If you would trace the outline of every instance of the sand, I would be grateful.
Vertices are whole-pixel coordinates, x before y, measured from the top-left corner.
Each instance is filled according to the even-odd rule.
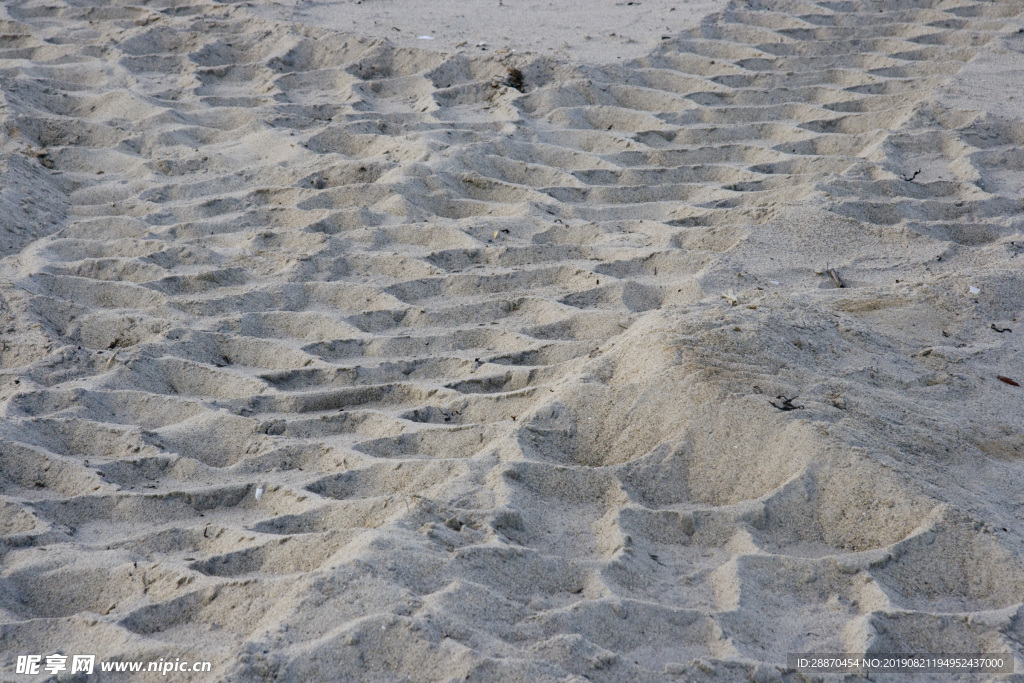
[[[1024,5],[1002,0],[759,0],[679,8],[668,25],[656,1],[628,32],[618,5],[549,33],[525,13],[497,28],[486,6],[444,26],[416,1],[319,4],[25,0],[0,6],[0,678],[14,681],[17,655],[94,654],[105,661],[210,660],[212,673],[176,673],[167,680],[656,681],[805,680],[787,665],[787,653],[1009,653],[1024,673],[1024,164]],[[631,42],[606,35],[618,21]]]
[[[682,31],[698,27],[705,16],[726,8],[726,0],[494,0],[260,0],[252,4],[252,10],[263,17],[289,22],[296,22],[332,30],[382,38],[397,46],[448,52],[462,50],[475,56],[515,53],[521,56],[539,55],[594,64],[614,63],[646,56],[660,42],[673,39]]]

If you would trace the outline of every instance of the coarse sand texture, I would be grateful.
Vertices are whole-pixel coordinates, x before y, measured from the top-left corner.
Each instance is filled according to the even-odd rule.
[[[268,15],[264,4],[184,0],[8,0],[0,12],[0,680],[14,680],[17,655],[91,653],[101,660],[210,660],[213,671],[166,677],[194,681],[815,681],[787,668],[786,653],[1008,653],[1024,673],[1024,53],[1021,0],[741,0],[658,42],[645,56],[600,64],[538,53],[420,49]],[[143,675],[96,674],[96,680],[149,680]]]

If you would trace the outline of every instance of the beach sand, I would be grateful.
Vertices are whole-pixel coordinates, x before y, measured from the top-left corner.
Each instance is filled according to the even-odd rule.
[[[18,681],[17,656],[93,654],[101,661],[211,661],[211,673],[175,673],[166,680],[655,681],[805,680],[787,665],[787,653],[1007,653],[1024,672],[1024,114],[1024,4],[999,0],[756,0],[726,4],[608,3],[581,20],[578,9],[490,2],[443,23],[454,2],[256,3],[11,0],[0,9],[0,679]],[[106,674],[96,680],[140,680],[140,674]]]

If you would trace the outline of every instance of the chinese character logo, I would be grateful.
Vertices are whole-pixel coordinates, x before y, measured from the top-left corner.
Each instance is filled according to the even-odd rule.
[[[90,675],[92,675],[95,661],[95,655],[74,655],[72,659],[71,674],[81,672]]]

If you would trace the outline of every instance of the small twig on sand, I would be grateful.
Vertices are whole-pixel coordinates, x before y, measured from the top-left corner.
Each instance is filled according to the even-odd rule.
[[[905,181],[909,182],[914,180],[922,171],[922,169],[917,169],[913,174],[908,177],[906,176],[901,176],[901,178]]]
[[[769,403],[774,407],[782,411],[790,411],[804,408],[804,406],[798,406],[793,404],[793,401],[798,397],[796,396],[789,398],[783,395],[778,395],[776,398],[782,401],[781,405],[769,400]]]
[[[837,288],[845,288],[845,284],[839,276],[837,271],[833,268],[829,268],[826,272],[836,284]]]

